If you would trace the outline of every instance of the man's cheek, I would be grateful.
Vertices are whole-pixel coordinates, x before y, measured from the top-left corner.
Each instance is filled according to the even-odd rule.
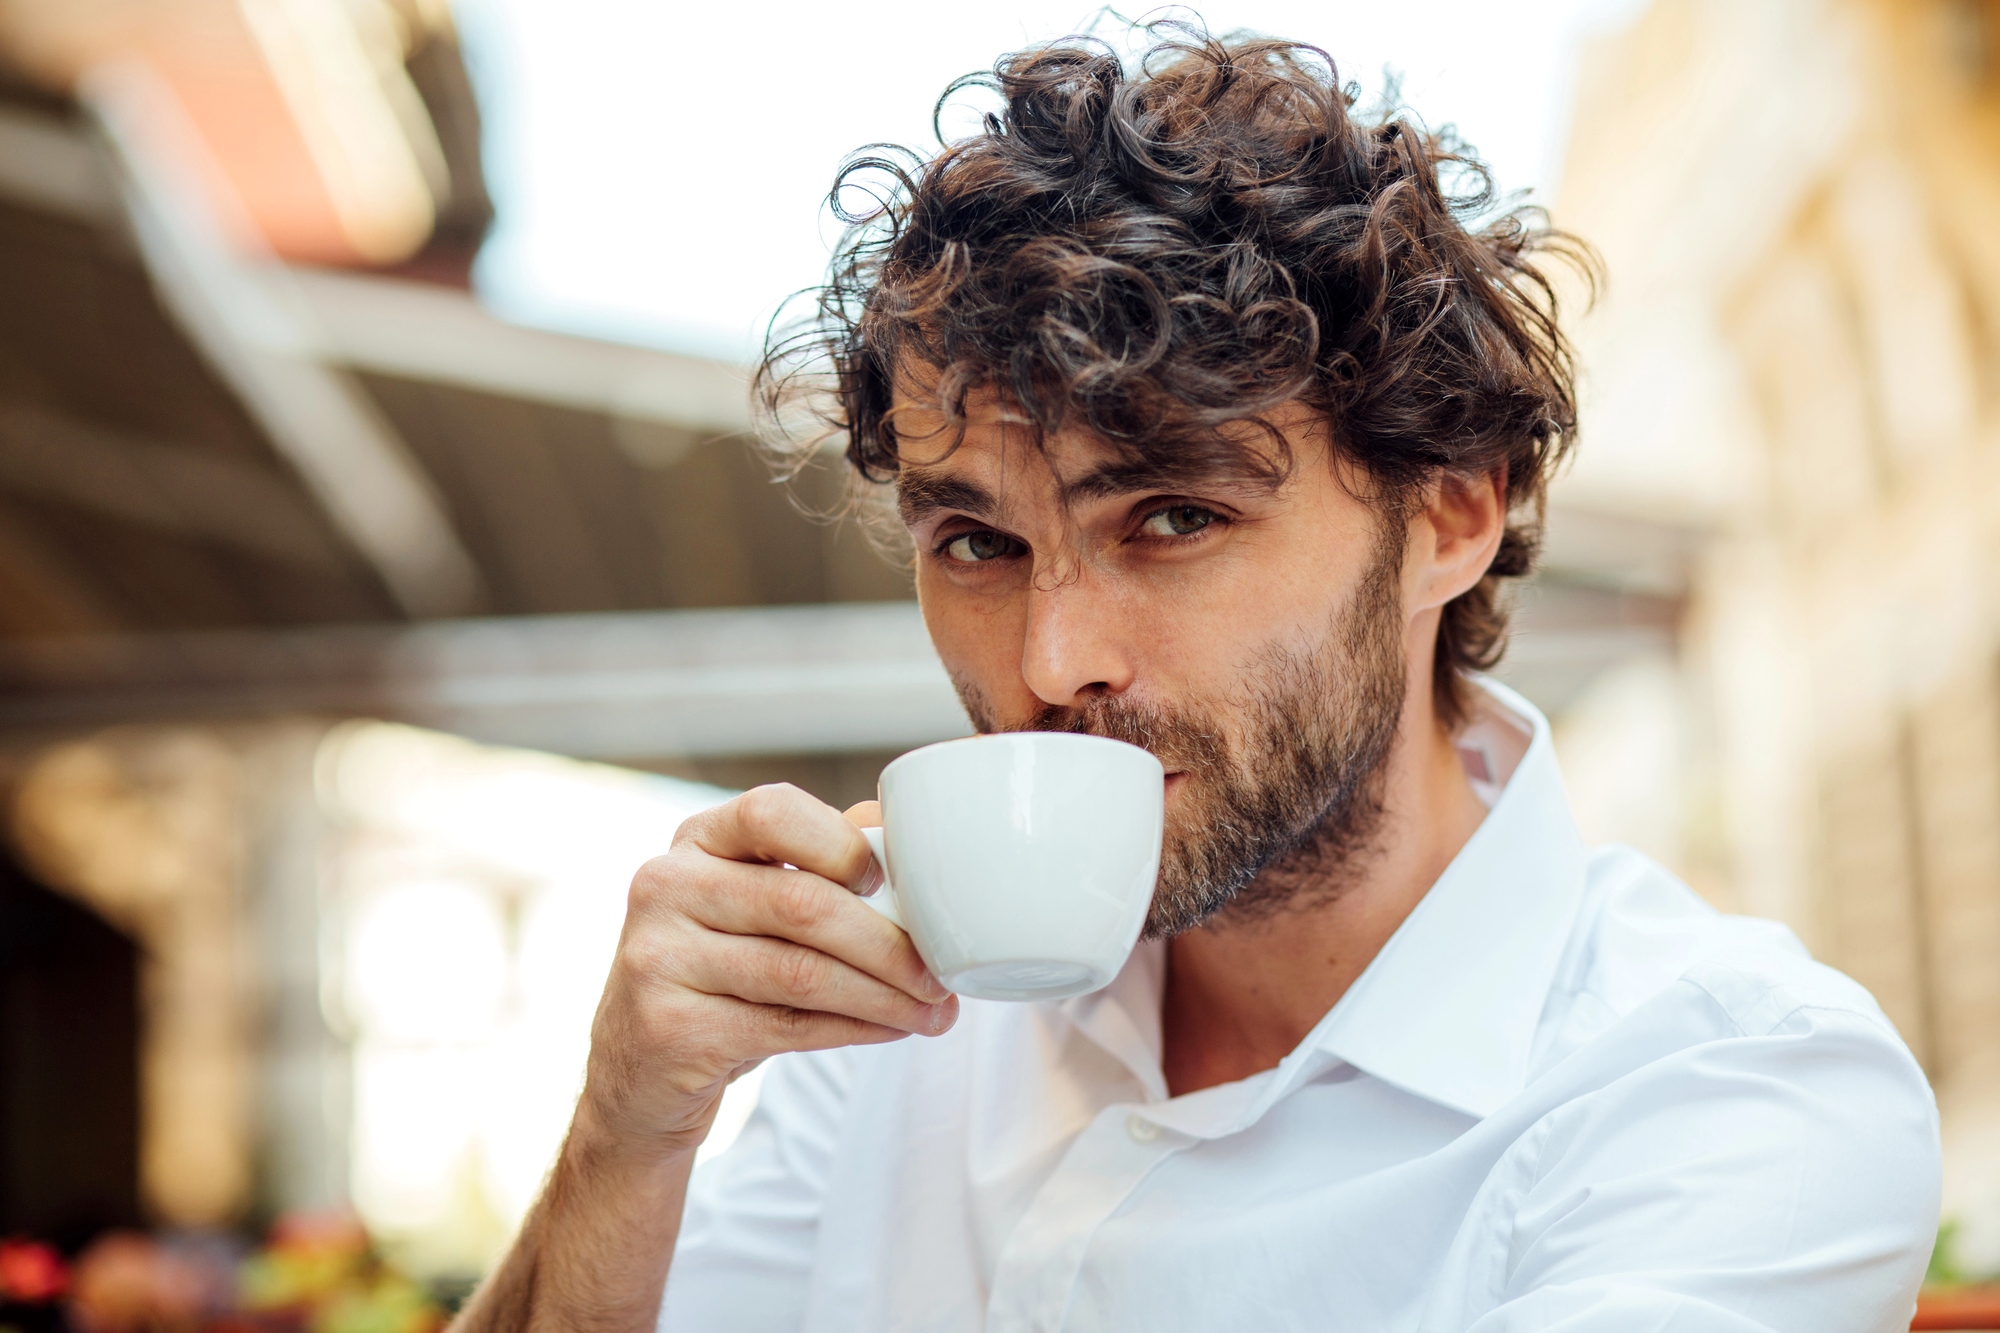
[[[1038,703],[1020,682],[1018,670],[1012,673],[1013,688],[1009,688],[1005,672],[997,673],[1001,678],[996,680],[967,669],[960,663],[946,657],[945,662],[947,673],[975,730],[983,734],[1023,729],[1031,723],[1039,710]]]
[[[1022,647],[1020,638],[1003,617],[959,612],[936,614],[926,607],[926,621],[936,652],[979,730],[1002,730],[1023,725],[1038,711],[1039,703],[1026,683],[1021,671]]]

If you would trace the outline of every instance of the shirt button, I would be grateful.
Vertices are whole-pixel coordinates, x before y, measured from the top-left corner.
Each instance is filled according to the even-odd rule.
[[[1133,1141],[1140,1144],[1149,1144],[1159,1137],[1161,1130],[1157,1124],[1136,1114],[1132,1114],[1127,1117],[1125,1126],[1128,1134]]]

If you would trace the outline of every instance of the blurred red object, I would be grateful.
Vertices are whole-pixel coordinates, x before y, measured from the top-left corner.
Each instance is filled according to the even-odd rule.
[[[50,1302],[63,1294],[68,1288],[69,1274],[67,1266],[57,1251],[45,1244],[14,1238],[0,1242],[0,1299],[32,1305]]]
[[[2000,1287],[1967,1287],[1926,1291],[1920,1295],[1915,1316],[1910,1327],[1914,1330],[1981,1330],[2000,1329]]]

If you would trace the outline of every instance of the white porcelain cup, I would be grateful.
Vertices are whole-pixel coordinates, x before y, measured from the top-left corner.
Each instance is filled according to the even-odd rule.
[[[879,778],[884,828],[864,830],[888,881],[866,900],[908,932],[931,972],[953,992],[986,1000],[1060,999],[1103,987],[1121,970],[1142,929],[1158,875],[1164,819],[1164,770],[1145,749],[1102,737],[1054,732],[1015,732],[949,741],[915,750],[890,763]]]

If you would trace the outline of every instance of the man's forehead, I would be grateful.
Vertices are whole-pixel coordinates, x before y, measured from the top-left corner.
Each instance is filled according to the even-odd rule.
[[[968,390],[949,408],[939,390],[916,388],[904,383],[895,392],[888,417],[904,465],[940,462],[966,444],[982,449],[998,449],[1033,438],[1037,432],[1031,416],[987,386]]]

